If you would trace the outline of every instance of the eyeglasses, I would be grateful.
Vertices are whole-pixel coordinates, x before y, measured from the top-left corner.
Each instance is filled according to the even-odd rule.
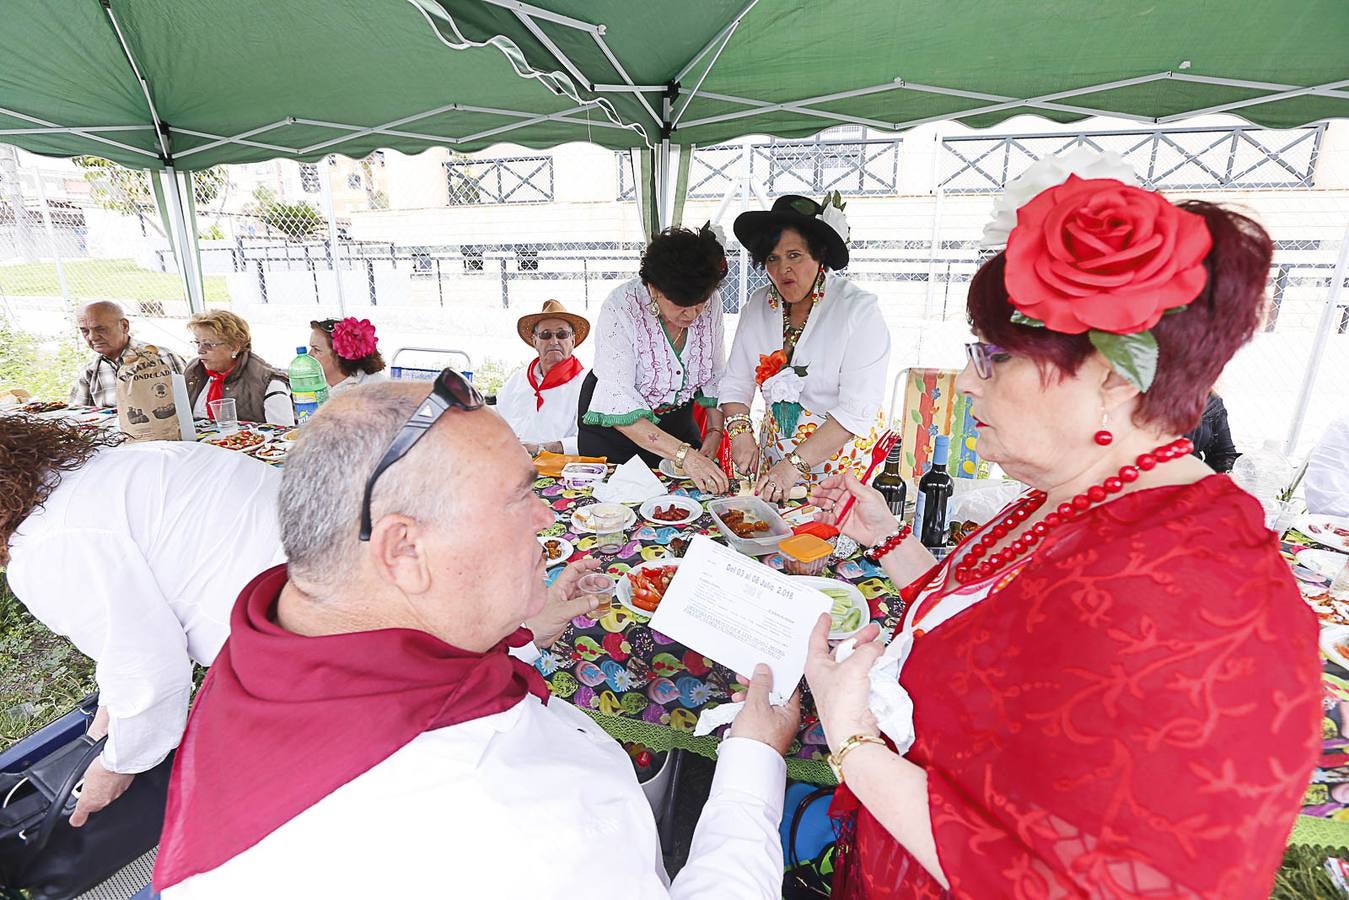
[[[324,320],[321,320],[316,323],[318,328],[326,333],[331,335],[334,331],[335,327],[339,320],[333,319],[328,319]]]
[[[199,350],[209,352],[219,347],[225,346],[225,342],[219,342],[192,340],[191,343]]]
[[[1004,348],[998,345],[984,342],[974,342],[965,344],[966,353],[978,376],[984,380],[991,378],[993,371],[993,363],[1004,361],[1011,356]]]
[[[436,378],[432,391],[416,412],[401,428],[390,443],[365,485],[361,514],[360,541],[369,541],[372,532],[371,503],[373,489],[379,477],[385,470],[405,456],[417,442],[447,410],[452,408],[472,412],[485,405],[484,397],[458,372],[447,368]]]
[[[534,333],[535,338],[545,341],[550,341],[555,337],[559,340],[566,340],[571,339],[574,335],[573,331],[566,329],[560,329],[555,332],[550,330],[538,331]]]

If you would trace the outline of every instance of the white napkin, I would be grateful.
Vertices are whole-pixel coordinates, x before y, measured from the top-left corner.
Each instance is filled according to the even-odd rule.
[[[602,502],[631,503],[640,503],[651,498],[665,495],[667,490],[648,466],[637,455],[627,462],[619,466],[608,479],[593,487],[593,497]]]

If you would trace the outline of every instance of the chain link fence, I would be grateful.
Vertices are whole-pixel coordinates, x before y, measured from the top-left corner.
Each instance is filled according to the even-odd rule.
[[[879,139],[857,128],[838,129],[806,141],[748,140],[697,150],[691,161],[685,223],[730,222],[743,209],[760,208],[780,193],[843,193],[852,229],[852,263],[846,273],[879,296],[893,336],[892,378],[911,366],[959,367],[963,361],[965,291],[982,257],[978,242],[996,193],[1035,159],[1084,146],[1119,152],[1148,184],[1169,194],[1239,205],[1268,227],[1278,246],[1270,283],[1271,313],[1265,331],[1231,363],[1219,384],[1240,444],[1295,437],[1301,450],[1344,405],[1336,389],[1349,375],[1349,311],[1326,307],[1349,219],[1349,135],[1344,124],[1275,130],[1226,124],[1149,130],[974,131],[942,124]],[[515,334],[514,321],[552,297],[593,319],[608,291],[636,274],[643,242],[630,156],[580,144],[543,152],[504,147],[472,156],[434,150],[411,157],[389,152],[303,164],[284,161],[225,167],[194,177],[196,224],[206,303],[231,307],[251,323],[257,352],[280,367],[309,339],[309,320],[350,313],[376,322],[386,358],[403,346],[466,351],[488,389],[533,353]],[[38,336],[70,335],[69,311],[91,299],[115,299],[128,308],[137,334],[180,350],[187,347],[186,298],[144,174],[115,167],[33,157],[0,146],[0,302],[9,321]],[[733,240],[722,298],[730,332],[744,297],[767,281]],[[1308,379],[1318,336],[1326,335],[1316,379]],[[1291,434],[1304,393],[1306,426]]]

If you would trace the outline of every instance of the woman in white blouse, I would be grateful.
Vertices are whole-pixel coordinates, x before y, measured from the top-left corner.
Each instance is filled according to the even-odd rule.
[[[733,461],[740,472],[761,472],[756,491],[767,499],[782,501],[797,482],[811,484],[845,470],[861,477],[883,425],[882,413],[890,349],[889,331],[874,296],[834,273],[849,263],[847,222],[836,194],[823,205],[793,194],[778,198],[770,211],[745,212],[736,219],[733,230],[756,264],[766,269],[771,283],[751,294],[742,310],[720,394]],[[756,388],[762,391],[767,408],[759,438],[755,438],[749,414]]]
[[[136,774],[151,769],[180,743],[192,688],[192,664],[210,665],[228,635],[230,613],[237,596],[254,576],[284,560],[276,514],[281,470],[239,453],[200,443],[157,441],[116,446],[122,435],[81,430],[74,422],[8,415],[0,419],[0,561],[11,589],[33,616],[95,660],[100,710],[89,732],[109,738],[100,756],[89,766],[71,824],[77,827],[125,791]]]
[[[701,231],[673,227],[658,234],[643,254],[638,278],[617,287],[604,302],[595,329],[594,367],[582,386],[579,404],[578,450],[582,455],[603,457],[620,464],[637,455],[653,467],[663,458],[675,462],[704,492],[723,493],[729,481],[716,460],[722,434],[717,388],[725,364],[721,299],[716,290],[726,274],[725,252],[713,231],[705,226]],[[707,409],[707,432],[704,440],[694,417],[695,404]]]
[[[374,327],[367,321],[348,317],[344,319],[328,319],[311,321],[311,338],[309,344],[309,354],[320,362],[331,397],[351,387],[389,380],[385,362],[377,348]]]

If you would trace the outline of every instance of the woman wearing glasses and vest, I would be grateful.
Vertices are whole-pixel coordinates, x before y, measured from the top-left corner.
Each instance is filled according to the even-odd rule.
[[[198,356],[186,368],[184,375],[194,418],[214,418],[209,405],[210,401],[231,398],[236,400],[236,414],[239,421],[262,422],[288,426],[296,424],[287,376],[251,351],[251,336],[247,322],[233,313],[223,310],[212,310],[191,316],[187,324]]]
[[[606,457],[613,463],[624,463],[635,455],[654,467],[664,458],[675,462],[704,492],[723,493],[730,484],[716,459],[722,435],[722,415],[717,408],[718,386],[725,360],[721,301],[717,289],[728,270],[722,244],[711,226],[698,231],[672,227],[658,234],[643,254],[638,277],[616,288],[603,304],[597,324],[594,368],[581,389],[578,445],[581,455]],[[707,410],[707,437],[704,441],[694,417],[695,404]]]
[[[811,484],[842,471],[861,477],[881,429],[890,350],[889,329],[880,312],[877,297],[835,273],[849,264],[848,225],[836,193],[822,203],[790,194],[777,199],[770,210],[746,212],[735,219],[734,230],[756,266],[766,270],[771,283],[751,293],[741,313],[720,393],[733,460],[739,472],[762,472],[755,490],[768,501],[783,501],[797,483]],[[762,393],[767,409],[759,436],[755,436],[749,414],[756,391]]]

